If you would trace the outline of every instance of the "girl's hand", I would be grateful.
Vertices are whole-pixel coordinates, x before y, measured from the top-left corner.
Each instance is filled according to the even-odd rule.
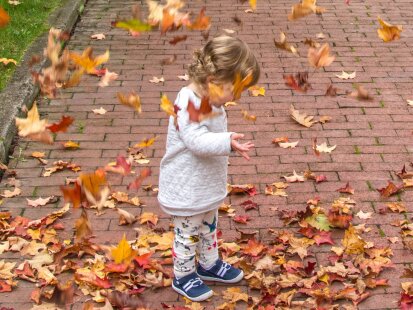
[[[249,151],[253,148],[254,148],[254,144],[250,141],[247,142],[242,144],[237,141],[238,140],[244,137],[244,134],[234,133],[231,136],[231,147],[233,151],[235,151],[245,158],[245,159],[250,160],[250,158],[247,153]]]

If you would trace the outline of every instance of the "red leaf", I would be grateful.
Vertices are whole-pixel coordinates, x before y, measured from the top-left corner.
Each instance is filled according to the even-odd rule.
[[[127,189],[129,190],[133,189],[138,190],[140,187],[142,183],[145,178],[151,175],[151,169],[149,168],[145,168],[143,169],[142,169],[139,176],[132,182],[128,185]]]
[[[233,220],[238,223],[245,224],[247,224],[247,220],[248,221],[250,220],[250,216],[246,215],[239,215],[234,217],[233,216]]]
[[[131,171],[131,165],[124,156],[118,156],[116,160],[116,165],[114,166],[109,166],[109,165],[105,167],[105,171],[107,171],[121,174],[125,176],[129,174]]]
[[[300,72],[295,75],[295,77],[292,75],[283,75],[284,80],[286,85],[294,90],[301,92],[307,92],[308,89],[311,89],[311,85],[308,82],[308,72]]]
[[[349,182],[347,182],[346,186],[338,189],[336,191],[340,192],[341,193],[345,193],[354,194],[354,190],[349,184]]]
[[[62,116],[62,118],[60,122],[49,125],[47,127],[51,132],[55,133],[60,131],[62,132],[66,132],[69,126],[73,123],[74,120],[75,119],[69,116]]]
[[[313,237],[313,239],[317,245],[323,244],[327,244],[334,245],[334,241],[331,238],[331,232],[326,231],[322,231],[318,233]]]
[[[82,198],[81,189],[80,185],[76,182],[75,184],[74,182],[74,186],[60,186],[61,191],[63,192],[64,200],[67,201],[71,202],[73,204],[73,208],[77,208],[80,206]]]
[[[209,98],[204,96],[201,100],[201,104],[199,109],[197,110],[195,107],[193,102],[189,100],[188,103],[187,110],[189,114],[189,120],[192,122],[199,122],[212,112],[212,108],[209,103]]]
[[[0,293],[3,292],[11,292],[12,290],[11,284],[10,286],[6,281],[4,281],[0,280]]]
[[[244,248],[243,250],[244,254],[249,255],[255,257],[260,255],[260,253],[266,249],[266,246],[259,241],[258,241],[254,238],[255,239],[250,239],[247,244]]]
[[[187,39],[187,35],[182,35],[180,36],[176,36],[172,38],[169,42],[171,45],[176,45],[178,43],[182,41],[185,41]]]
[[[413,306],[413,296],[410,295],[403,292],[401,294],[400,305],[400,309],[403,310],[411,310]]]
[[[258,209],[258,204],[250,200],[247,200],[242,203],[239,205],[243,206],[246,211],[249,210],[254,209]]]
[[[298,232],[305,236],[305,237],[309,238],[313,238],[316,233],[316,232],[313,227],[307,226],[309,227],[304,227],[300,228]]]
[[[116,273],[122,273],[126,272],[129,266],[130,265],[125,263],[117,264],[113,262],[110,262],[105,264],[105,272],[111,273],[109,272]]]
[[[312,262],[308,261],[307,264],[308,265],[304,268],[304,272],[305,271],[307,275],[311,276],[314,272],[314,269],[317,263],[316,262]]]
[[[390,181],[388,181],[388,185],[386,187],[379,189],[376,190],[379,192],[380,192],[381,197],[388,197],[399,192],[403,187],[403,185],[396,186],[395,184]]]
[[[326,181],[327,181],[327,177],[324,175],[319,175],[315,177],[315,179],[316,183],[320,183]]]
[[[140,267],[144,267],[144,268],[149,265],[150,261],[150,258],[153,254],[154,253],[150,252],[139,256],[137,256],[134,258],[137,263],[138,263]]]
[[[351,214],[343,214],[341,215],[333,212],[329,212],[328,217],[328,219],[332,226],[340,228],[348,228],[350,223],[352,219],[353,218]]]

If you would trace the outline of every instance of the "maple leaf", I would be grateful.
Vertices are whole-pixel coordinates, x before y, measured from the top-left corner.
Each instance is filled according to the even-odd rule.
[[[106,171],[120,174],[124,176],[130,174],[131,170],[131,163],[129,159],[127,159],[123,156],[119,155],[116,160],[116,162],[114,165],[110,164],[106,165],[104,169]]]
[[[6,198],[10,198],[15,197],[21,194],[21,189],[16,187],[15,187],[13,191],[7,190],[4,191],[2,195],[1,193],[0,196]]]
[[[254,202],[251,200],[247,200],[243,202],[239,205],[243,206],[246,211],[249,210],[254,209],[258,209],[258,204]]]
[[[117,28],[121,28],[129,31],[132,36],[137,36],[142,32],[146,32],[151,30],[152,26],[151,25],[134,18],[135,19],[123,20],[115,21],[111,23],[112,26]]]
[[[187,40],[188,35],[180,35],[173,37],[170,41],[169,39],[169,44],[174,45],[175,45],[180,42]]]
[[[311,84],[308,83],[308,72],[300,72],[295,75],[295,77],[292,75],[283,75],[283,79],[284,79],[286,85],[294,90],[301,92],[306,93],[308,89],[312,89]]]
[[[105,72],[100,81],[98,84],[99,87],[107,87],[111,81],[113,81],[117,79],[119,75],[118,74],[114,72],[110,72],[109,70],[105,69]]]
[[[66,132],[69,126],[73,123],[74,120],[75,119],[69,116],[62,116],[62,118],[60,121],[60,122],[47,125],[47,129],[54,133],[61,131],[62,132]]]
[[[149,82],[157,84],[161,82],[163,83],[165,81],[164,77],[159,78],[155,76],[152,76],[154,77],[150,80],[149,81]]]
[[[255,85],[248,88],[248,89],[250,93],[253,97],[261,96],[265,96],[265,88],[263,87],[257,86],[259,85]]]
[[[187,26],[188,29],[193,30],[207,30],[211,27],[210,22],[211,18],[205,15],[206,8],[205,6],[201,8],[200,12],[193,22],[192,22],[188,25]]]
[[[329,147],[326,142],[321,143],[323,144],[317,145],[316,143],[315,151],[319,153],[331,153],[336,147],[336,145],[334,145]]]
[[[94,271],[84,268],[77,268],[75,274],[75,280],[78,282],[84,282],[95,287],[105,289],[112,287],[112,285],[109,280],[108,278],[104,277],[105,278],[100,277],[94,273]]]
[[[249,297],[247,293],[242,293],[240,288],[238,287],[231,287],[233,288],[229,288],[223,292],[223,298],[230,301],[231,303],[235,303],[239,301],[249,302],[248,301],[248,299]]]
[[[244,119],[246,120],[255,122],[257,118],[256,116],[248,113],[248,111],[244,110],[242,110],[241,113]]]
[[[350,79],[354,79],[356,77],[356,73],[355,71],[352,73],[347,73],[343,71],[342,72],[340,75],[336,75],[336,77],[337,77],[344,80]]]
[[[391,203],[387,203],[386,206],[393,212],[401,213],[403,212],[407,212],[407,209],[403,202],[392,202]]]
[[[33,140],[51,144],[53,143],[53,139],[50,132],[46,131],[47,127],[47,120],[40,120],[36,102],[34,102],[32,108],[28,111],[27,118],[18,118],[16,117],[15,121],[18,128],[18,134],[23,137],[27,137]]]
[[[332,239],[331,232],[327,231],[322,231],[318,233],[313,237],[313,238],[317,245],[326,244],[334,245],[334,241]]]
[[[63,143],[63,147],[66,149],[78,149],[80,147],[79,143],[69,140],[70,141],[67,141]]]
[[[320,68],[323,67],[328,66],[334,61],[335,57],[336,56],[331,56],[329,55],[330,51],[330,46],[326,43],[323,45],[318,49],[310,47],[308,51],[308,58],[310,65],[316,68]]]
[[[10,63],[15,64],[13,65],[17,65],[17,61],[13,59],[4,58],[0,58],[0,63],[2,63],[7,66]]]
[[[251,84],[252,80],[253,77],[251,72],[248,73],[242,80],[241,75],[238,71],[233,82],[233,92],[234,100],[237,100],[241,98],[241,93]]]
[[[201,102],[199,109],[196,109],[194,103],[190,100],[189,99],[187,109],[189,116],[189,120],[192,122],[198,122],[198,123],[206,119],[211,118],[218,115],[217,114],[217,113],[212,111],[212,107],[209,103],[209,98],[207,97],[202,97]]]
[[[102,40],[106,38],[104,34],[102,33],[97,33],[99,34],[94,34],[89,37],[93,38],[91,39]]]
[[[250,216],[246,215],[240,215],[233,217],[233,221],[234,221],[241,224],[247,224],[247,222],[251,220]]]
[[[361,219],[370,219],[372,215],[372,212],[366,212],[366,213],[361,210],[355,215],[357,216]]]
[[[82,212],[80,218],[75,221],[75,234],[76,242],[79,242],[86,238],[90,237],[92,235],[92,231],[91,224],[88,218],[86,210],[82,207]]]
[[[15,276],[12,272],[12,269],[15,267],[16,263],[6,262],[5,260],[1,260],[0,263],[0,279],[5,279],[3,280],[11,279]]]
[[[352,92],[349,92],[348,95],[353,98],[355,98],[362,101],[371,101],[374,99],[363,86],[357,85],[356,88],[356,90]]]
[[[117,93],[117,97],[120,103],[130,107],[134,108],[134,110],[140,114],[141,112],[142,114],[141,105],[140,97],[136,94],[137,93],[133,91],[126,96],[123,94],[119,92]]]
[[[139,218],[140,220],[140,224],[151,223],[152,225],[156,225],[158,221],[158,216],[156,214],[149,212],[143,212]]]
[[[388,180],[388,185],[385,187],[379,189],[375,189],[379,192],[380,192],[381,197],[387,198],[388,197],[397,193],[403,189],[403,185],[396,186],[393,182],[389,181]]]
[[[111,250],[111,253],[114,260],[116,264],[120,264],[124,262],[129,263],[136,255],[136,251],[133,250],[129,244],[126,239],[126,234],[124,234],[122,238],[117,247]]]
[[[133,181],[127,186],[128,191],[129,190],[133,189],[138,190],[140,187],[144,179],[151,175],[151,169],[149,168],[145,168],[140,171],[140,175]]]
[[[259,256],[266,248],[266,246],[259,241],[254,238],[247,241],[249,242],[243,248],[243,253],[250,256],[255,257]]]
[[[83,51],[81,55],[77,53],[73,52],[69,52],[69,56],[72,61],[79,66],[89,74],[97,75],[100,72],[95,68],[98,66],[102,64],[107,62],[109,59],[110,54],[108,49],[104,54],[99,55],[95,57],[93,55],[93,51],[92,47],[88,47]]]
[[[106,111],[103,107],[98,108],[100,109],[95,109],[91,110],[93,111],[93,113],[101,115],[103,115],[107,113],[107,109]]]
[[[128,225],[133,223],[137,220],[135,216],[125,210],[118,208],[116,208],[117,211],[119,215],[119,225]]]
[[[278,145],[282,148],[295,148],[299,142],[300,141],[296,141],[294,142],[279,142]]]
[[[296,170],[293,170],[293,174],[290,176],[283,176],[283,177],[286,181],[290,183],[297,182],[304,182],[305,180],[305,179],[304,175],[299,175],[294,171]]]
[[[297,111],[291,103],[290,108],[290,114],[293,119],[298,123],[308,128],[312,126],[312,125],[317,122],[313,120],[314,116],[306,116],[308,115],[304,113],[300,113],[298,109]]]
[[[2,6],[0,6],[0,28],[2,28],[6,26],[9,22],[10,21],[10,17],[6,11],[4,10]]]
[[[292,21],[302,17],[304,17],[312,13],[321,14],[325,12],[325,8],[320,7],[316,6],[316,0],[302,0],[302,2],[294,5],[291,10],[291,12],[288,16],[288,20]]]
[[[54,196],[50,196],[46,198],[42,198],[40,197],[34,200],[31,200],[26,198],[27,202],[29,206],[34,207],[43,206],[47,204],[52,200],[54,200],[55,197]]]
[[[253,196],[257,194],[256,189],[254,185],[252,184],[237,184],[235,185],[227,184],[227,191],[229,195],[232,194],[249,194],[249,196]]]
[[[176,112],[174,106],[172,103],[165,94],[161,94],[161,99],[160,108],[164,111],[169,115],[174,117],[175,119],[177,116],[177,110]]]
[[[378,35],[384,42],[389,42],[391,41],[400,39],[400,33],[402,32],[403,28],[402,26],[398,25],[393,25],[388,23],[384,21],[378,16],[378,20],[382,28],[377,29]]]
[[[351,194],[353,195],[355,191],[354,190],[350,185],[348,181],[345,186],[336,190],[337,191],[341,193],[346,193]]]
[[[306,218],[305,219],[304,221],[313,227],[319,230],[326,231],[327,231],[331,230],[330,223],[326,215],[322,213],[317,213],[319,214],[314,214]]]
[[[279,43],[274,37],[274,43],[276,47],[287,51],[292,53],[296,55],[298,55],[298,52],[296,48],[292,45],[287,42],[285,33],[284,32],[280,32],[280,39]]]
[[[158,136],[155,136],[151,138],[146,138],[133,146],[135,148],[145,148],[151,146],[155,141],[157,137]]]
[[[348,254],[360,254],[364,253],[364,247],[366,243],[357,233],[357,232],[354,227],[350,224],[349,228],[345,231],[345,233],[344,237],[342,241],[342,244],[345,249],[345,253]]]

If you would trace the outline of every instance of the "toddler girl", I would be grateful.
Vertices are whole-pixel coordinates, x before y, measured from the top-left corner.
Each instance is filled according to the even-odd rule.
[[[171,116],[169,123],[166,146],[166,152],[160,164],[160,171],[158,199],[162,209],[172,216],[175,234],[173,246],[174,279],[172,286],[174,290],[193,301],[202,301],[212,296],[213,292],[202,280],[230,283],[239,282],[243,277],[243,271],[234,267],[219,259],[217,243],[217,235],[218,209],[226,197],[228,155],[234,150],[249,160],[248,153],[254,146],[251,142],[243,143],[237,142],[244,135],[227,131],[227,120],[223,104],[238,98],[241,92],[258,81],[260,71],[257,60],[245,42],[229,36],[220,36],[209,41],[203,49],[194,53],[194,61],[189,67],[190,84],[180,90],[175,101],[176,118]],[[199,264],[196,268],[195,258],[197,250],[199,257]],[[199,118],[201,112],[207,114]]]

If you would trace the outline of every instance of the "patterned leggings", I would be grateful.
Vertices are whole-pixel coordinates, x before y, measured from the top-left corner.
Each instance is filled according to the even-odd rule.
[[[175,277],[180,278],[196,271],[195,262],[196,249],[198,250],[199,258],[199,262],[203,267],[207,269],[213,265],[219,259],[218,251],[216,230],[218,217],[218,210],[214,210],[192,216],[173,216],[174,231],[175,233],[173,247],[173,255],[174,271]]]

